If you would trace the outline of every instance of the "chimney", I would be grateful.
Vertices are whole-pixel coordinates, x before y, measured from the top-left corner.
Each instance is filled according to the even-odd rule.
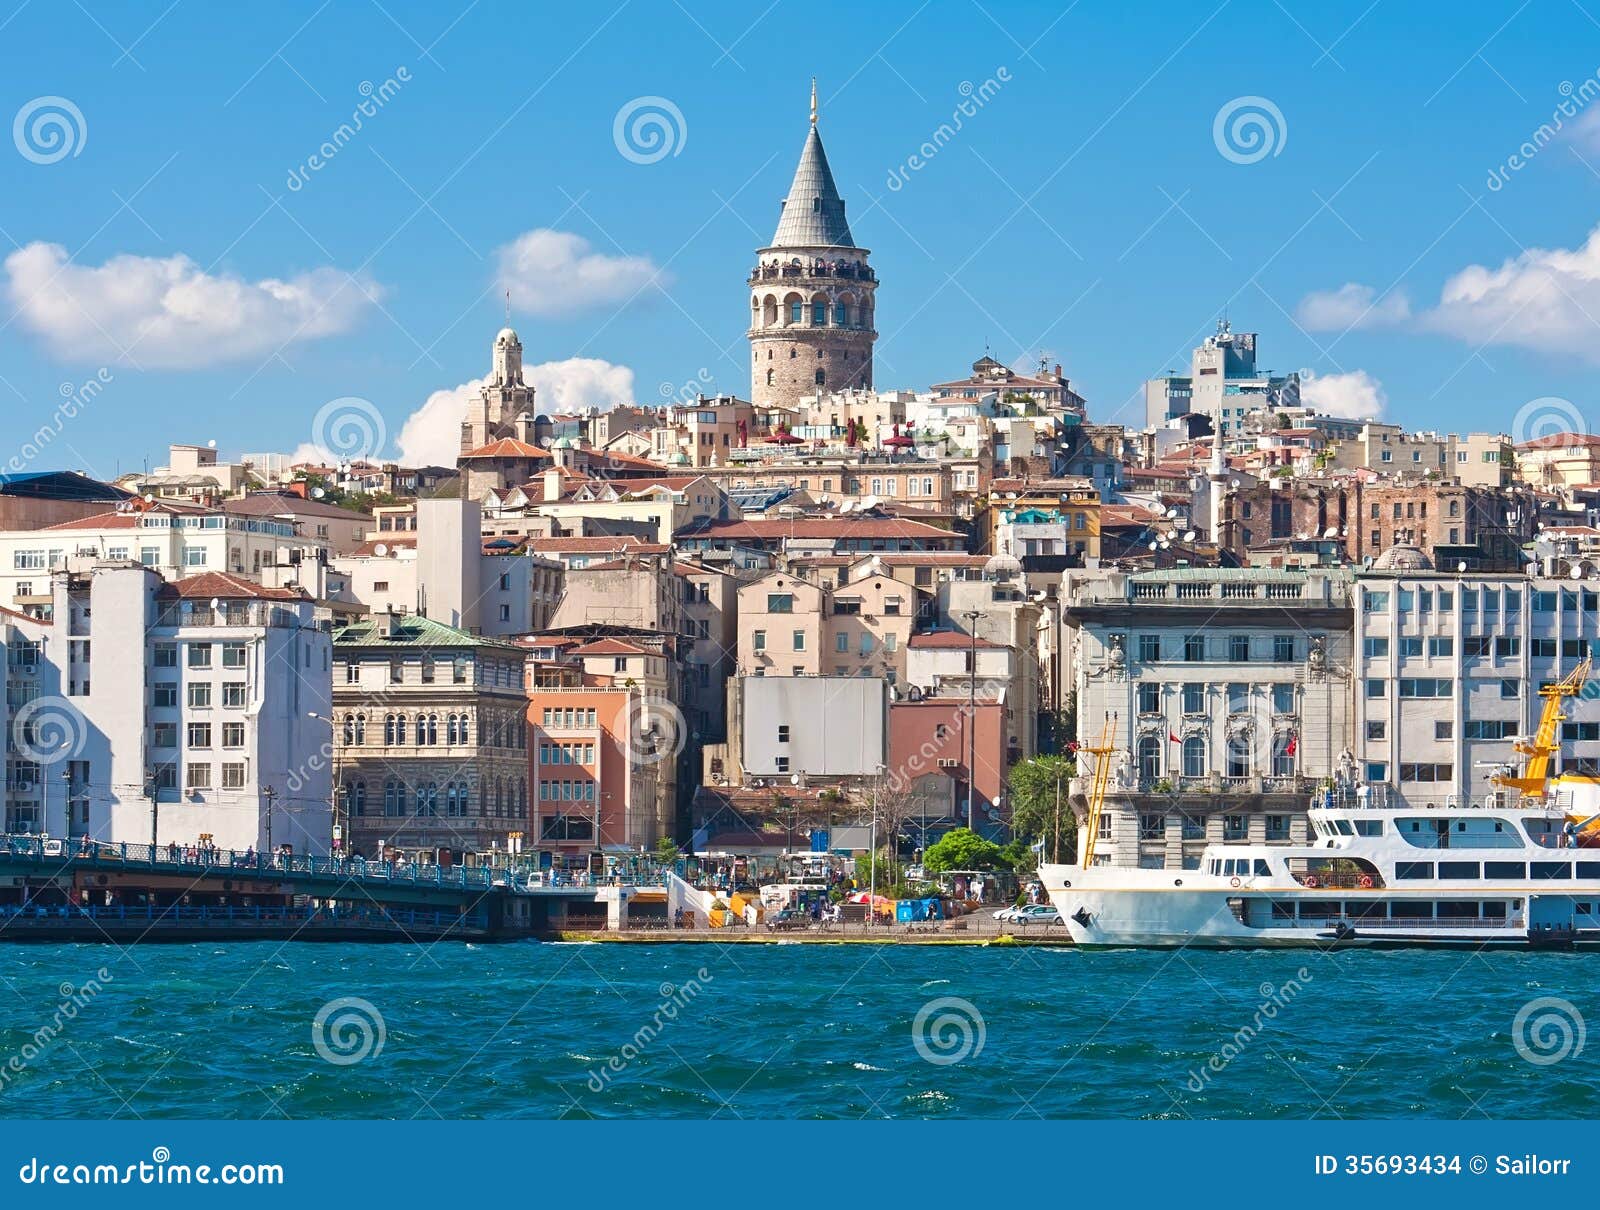
[[[516,440],[525,444],[533,444],[534,417],[529,412],[523,412],[517,416],[514,422],[514,432]]]
[[[562,490],[563,477],[558,467],[552,467],[543,472],[542,478],[543,486],[543,501],[548,502],[559,500]]]
[[[1062,367],[1061,363],[1056,363],[1054,366],[1054,377],[1058,379],[1062,378]]]

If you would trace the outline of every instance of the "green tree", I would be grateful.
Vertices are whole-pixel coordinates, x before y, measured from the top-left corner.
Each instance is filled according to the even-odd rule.
[[[1043,837],[1045,858],[1053,862],[1071,861],[1075,848],[1076,821],[1067,799],[1070,779],[1077,773],[1074,761],[1064,756],[1046,754],[1013,765],[1008,778],[1013,832],[1031,845]]]
[[[676,844],[669,837],[662,837],[656,843],[653,855],[656,861],[663,865],[672,865],[678,860],[681,854]]]
[[[924,858],[925,867],[931,874],[954,870],[994,870],[1009,869],[1010,865],[1001,846],[989,841],[968,828],[956,828],[945,834],[938,842],[927,849]]]

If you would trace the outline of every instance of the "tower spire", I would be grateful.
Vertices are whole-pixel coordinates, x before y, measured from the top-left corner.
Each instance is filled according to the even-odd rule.
[[[816,78],[812,76],[811,85],[810,114],[810,122],[813,127],[817,124],[818,116],[818,107]]]

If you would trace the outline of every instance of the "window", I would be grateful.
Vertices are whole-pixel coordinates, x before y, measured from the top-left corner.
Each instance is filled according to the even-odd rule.
[[[1156,662],[1160,660],[1160,636],[1152,634],[1143,634],[1138,637],[1138,659],[1142,662]]]
[[[1265,821],[1265,839],[1271,841],[1276,840],[1280,841],[1290,839],[1289,816],[1280,814],[1268,814]]]
[[[1389,654],[1389,640],[1384,637],[1369,637],[1363,640],[1363,656],[1368,659],[1386,658]]]
[[[245,725],[241,722],[227,722],[222,725],[221,731],[222,747],[227,748],[240,748],[244,746],[245,740]]]
[[[790,763],[788,756],[779,756],[775,758],[775,767],[777,772],[781,773],[785,773],[789,772]]]
[[[1453,656],[1454,648],[1453,638],[1449,636],[1432,636],[1427,639],[1427,649],[1429,658],[1449,658]]]
[[[188,667],[195,669],[211,668],[212,664],[212,645],[208,643],[191,643],[188,647]]]
[[[792,633],[792,649],[796,652],[805,650],[805,632],[801,630],[797,630]]]
[[[1231,635],[1228,640],[1228,659],[1233,662],[1248,662],[1250,658],[1250,638],[1245,635]]]
[[[1182,776],[1189,778],[1197,778],[1206,776],[1206,750],[1204,737],[1200,735],[1192,735],[1185,738],[1182,745]]]
[[[177,725],[173,723],[153,723],[151,733],[151,747],[166,748],[177,747]]]
[[[208,683],[198,682],[187,685],[187,703],[189,707],[198,709],[209,708],[211,704],[211,687]]]
[[[793,613],[793,595],[788,593],[769,593],[767,600],[767,611],[771,613]]]
[[[1152,714],[1161,712],[1161,688],[1159,684],[1149,683],[1142,683],[1137,686],[1138,711],[1143,714]]]
[[[185,783],[189,790],[209,790],[212,786],[212,766],[208,763],[188,763],[186,767]]]
[[[176,682],[157,682],[152,687],[152,708],[176,708],[178,704],[178,687]]]
[[[1521,697],[1521,682],[1514,678],[1501,678],[1500,683],[1500,698],[1505,699],[1515,699]]]
[[[1280,664],[1293,662],[1295,657],[1295,645],[1293,636],[1285,635],[1279,635],[1273,637],[1273,661]]]
[[[1386,737],[1386,722],[1379,720],[1368,720],[1365,725],[1365,736],[1368,741],[1384,741]]]
[[[1364,611],[1370,613],[1386,611],[1388,607],[1389,595],[1386,591],[1367,590],[1364,595],[1363,602]]]
[[[224,789],[242,789],[246,783],[246,765],[239,762],[224,762],[221,767],[221,784]]]
[[[1423,653],[1423,640],[1421,636],[1400,637],[1397,642],[1397,649],[1398,655],[1404,658],[1421,657]]]
[[[241,642],[227,642],[222,645],[222,667],[230,669],[243,669],[246,665],[246,645]]]
[[[246,686],[244,682],[225,682],[222,686],[222,703],[225,708],[242,708],[246,706]]]
[[[1166,831],[1166,819],[1164,815],[1151,813],[1139,815],[1139,835],[1141,840],[1157,840],[1164,839]]]
[[[1434,729],[1436,740],[1452,740],[1454,735],[1454,725],[1452,720],[1435,720]]]
[[[1452,696],[1454,691],[1454,681],[1444,678],[1402,678],[1399,682],[1399,697],[1404,698],[1447,698]]]
[[[153,665],[157,667],[176,667],[178,663],[176,643],[156,643],[153,649]]]
[[[849,636],[845,633],[840,633],[836,635],[836,651],[840,653],[845,653],[849,651]]]
[[[1227,687],[1227,711],[1235,714],[1248,712],[1250,699],[1250,686],[1245,683],[1229,683]]]
[[[1295,685],[1291,682],[1286,683],[1277,683],[1272,686],[1272,709],[1275,714],[1293,714],[1295,710]]]
[[[187,746],[191,748],[211,748],[211,724],[192,722],[187,725],[186,732],[186,738]]]
[[[766,632],[763,630],[755,630],[752,635],[752,649],[757,652],[765,651],[766,647]]]
[[[1453,765],[1448,763],[1412,763],[1399,765],[1400,782],[1425,783],[1450,783],[1454,782]]]
[[[1205,658],[1205,644],[1204,637],[1199,635],[1191,635],[1184,638],[1184,653],[1183,657],[1186,662],[1202,662]]]
[[[1206,687],[1204,683],[1185,683],[1182,688],[1182,710],[1184,714],[1200,714],[1205,712],[1205,693]]]

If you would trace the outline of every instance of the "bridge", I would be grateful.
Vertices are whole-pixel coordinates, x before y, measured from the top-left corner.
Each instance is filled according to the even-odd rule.
[[[226,937],[291,938],[302,940],[501,940],[558,932],[567,927],[616,927],[637,884],[627,879],[559,881],[521,867],[453,866],[308,854],[239,852],[202,846],[107,843],[90,839],[8,835],[0,838],[0,940],[187,940]]]

